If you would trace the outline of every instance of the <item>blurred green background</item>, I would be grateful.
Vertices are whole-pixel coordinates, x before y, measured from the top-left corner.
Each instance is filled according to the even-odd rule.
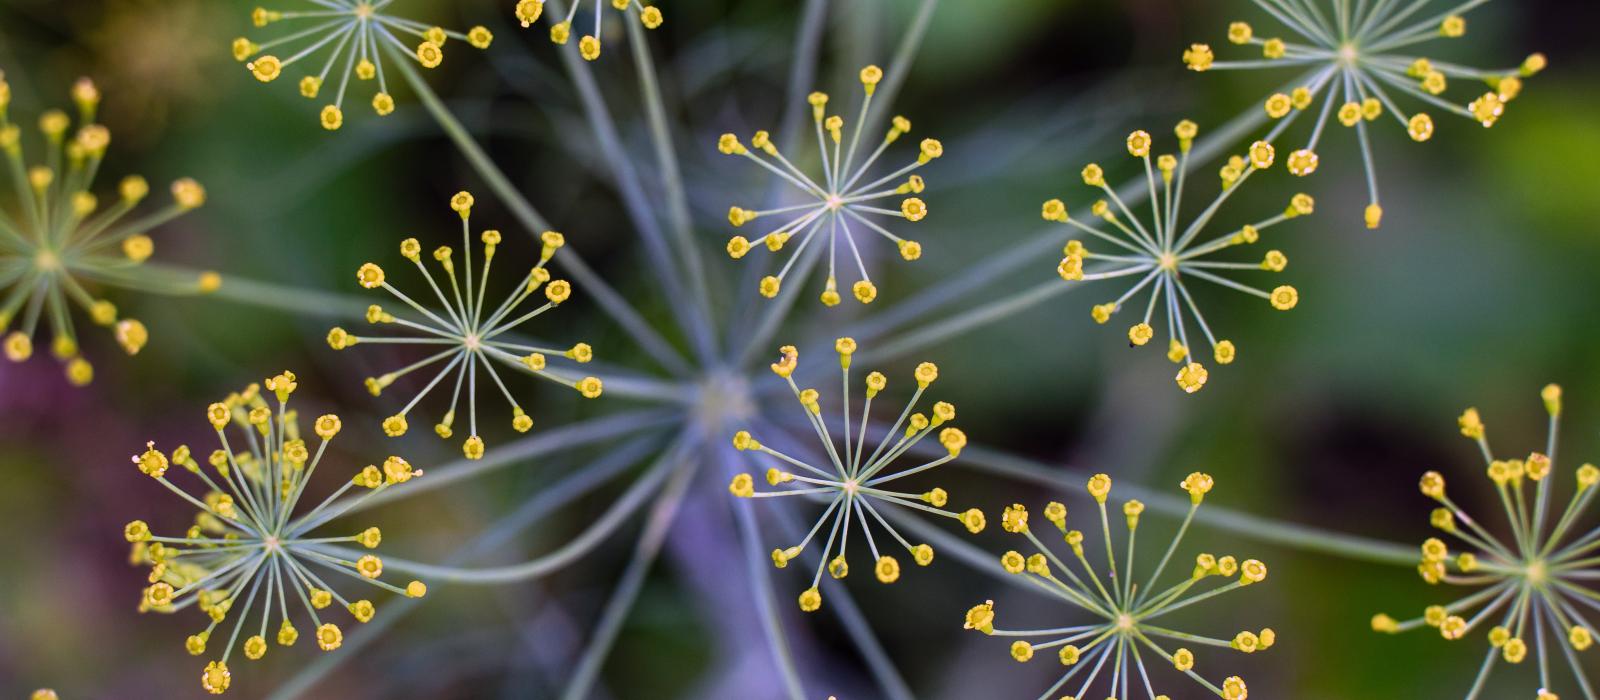
[[[1553,380],[1568,388],[1561,473],[1600,454],[1600,378],[1595,375],[1600,147],[1600,54],[1589,35],[1600,16],[1591,2],[1496,2],[1471,13],[1468,38],[1448,45],[1449,58],[1471,66],[1510,67],[1536,49],[1551,59],[1492,130],[1445,118],[1432,142],[1416,145],[1385,121],[1373,132],[1387,217],[1378,232],[1359,226],[1365,192],[1353,135],[1339,128],[1325,136],[1321,172],[1305,181],[1274,170],[1235,198],[1218,223],[1238,226],[1304,188],[1318,195],[1318,213],[1269,233],[1269,245],[1286,251],[1301,304],[1290,314],[1207,289],[1207,318],[1240,345],[1242,357],[1195,396],[1180,395],[1159,351],[1128,349],[1119,324],[1094,326],[1088,306],[1114,297],[1111,287],[1066,295],[916,354],[941,364],[940,397],[960,405],[962,427],[981,444],[1173,492],[1183,474],[1203,468],[1219,481],[1207,503],[1290,522],[1410,544],[1429,536],[1429,502],[1414,487],[1422,470],[1444,471],[1467,508],[1496,522],[1477,450],[1454,429],[1461,408],[1480,407],[1498,451],[1517,455],[1545,444],[1538,388]],[[333,321],[215,298],[114,298],[153,330],[150,346],[131,360],[91,329],[83,342],[98,374],[91,388],[72,390],[49,359],[0,366],[0,696],[51,685],[68,698],[196,697],[199,667],[180,644],[197,621],[136,613],[144,573],[127,566],[121,524],[136,517],[179,524],[191,514],[127,465],[146,440],[205,444],[204,404],[285,367],[299,372],[301,411],[337,410],[351,427],[338,443],[340,464],[361,465],[392,449],[423,466],[455,457],[457,448],[415,431],[395,446],[375,429],[396,399],[370,400],[359,381],[394,356],[329,352],[322,338]],[[0,67],[13,87],[15,120],[27,125],[45,106],[67,106],[70,81],[88,74],[107,95],[101,119],[115,135],[105,174],[141,173],[157,184],[188,174],[208,185],[208,206],[156,232],[157,260],[363,299],[349,275],[363,261],[390,261],[399,238],[454,236],[445,199],[462,187],[479,193],[474,225],[516,227],[406,89],[394,88],[400,110],[380,122],[360,106],[330,135],[288,84],[259,85],[228,54],[229,40],[248,31],[249,4],[214,0],[0,0]],[[880,271],[881,305],[908,297],[1041,230],[1038,203],[1053,195],[1086,206],[1077,172],[1089,159],[1118,164],[1125,133],[1141,127],[1164,138],[1179,117],[1214,126],[1258,103],[1287,74],[1189,74],[1177,59],[1188,42],[1209,41],[1224,55],[1228,20],[1271,24],[1246,0],[943,0],[895,110],[945,142],[947,157],[926,171],[932,215],[917,231],[925,258]],[[1374,611],[1409,617],[1454,595],[1424,585],[1413,571],[1276,548],[1201,527],[1192,545],[1262,558],[1272,567],[1271,583],[1185,614],[1190,627],[1222,636],[1271,625],[1281,642],[1265,656],[1203,655],[1215,678],[1238,673],[1264,698],[1445,698],[1463,695],[1484,649],[1478,641],[1447,644],[1430,631],[1384,638],[1367,631]],[[600,168],[593,142],[542,29],[524,32],[509,24],[512,0],[396,0],[395,12],[452,27],[488,24],[498,38],[487,54],[456,47],[430,81],[534,202],[616,288],[664,327],[667,304],[641,269],[648,261]],[[445,588],[309,694],[313,697],[547,697],[557,693],[632,544],[625,533],[573,568],[534,583],[490,589]],[[715,277],[735,282],[746,268],[724,257],[726,188],[750,173],[713,151],[716,133],[777,124],[800,7],[791,1],[662,2],[668,23],[650,35],[669,94],[704,250]],[[746,592],[711,600],[687,539],[651,577],[603,672],[603,697],[779,697],[760,653],[746,653],[725,620],[752,616]],[[1003,588],[951,560],[889,588],[852,581],[869,618],[918,697],[1033,697],[1055,678],[1049,664],[1016,665],[999,642],[959,630],[960,612],[989,597],[1021,616],[1054,614],[1047,600]],[[375,512],[388,552],[437,562],[556,475],[604,452],[598,444]],[[819,81],[841,95],[859,64],[886,64],[913,11],[910,1],[836,6],[822,45]],[[852,648],[833,620],[790,613],[798,576],[775,575],[780,607],[813,696],[876,697]],[[595,69],[629,147],[649,152],[620,26]],[[556,338],[589,340],[603,359],[628,367],[650,367],[581,293],[553,319]],[[565,542],[615,496],[601,492],[521,538],[499,558],[515,562]],[[258,698],[316,657],[302,648],[235,665],[234,694]],[[960,470],[945,487],[987,510],[1043,499],[1032,487]],[[881,309],[815,309],[809,285],[784,342]],[[1055,249],[1021,272],[968,298],[982,303],[1054,277]],[[597,409],[538,387],[540,425],[560,426]],[[1484,697],[1533,697],[1533,667],[1500,670]],[[726,495],[715,477],[696,483],[709,501]],[[996,554],[1007,546],[996,532],[976,540]],[[1209,174],[1190,190],[1209,199]]]

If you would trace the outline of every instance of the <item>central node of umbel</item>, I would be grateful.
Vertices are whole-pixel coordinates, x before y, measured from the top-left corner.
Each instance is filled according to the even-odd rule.
[[[829,195],[825,201],[826,203],[826,207],[830,210],[837,211],[843,206],[842,198],[838,195]]]
[[[1160,268],[1167,271],[1176,271],[1178,264],[1178,260],[1175,254],[1169,252],[1161,255],[1158,260]]]
[[[35,264],[38,269],[44,271],[52,271],[60,269],[61,266],[59,258],[54,251],[48,250],[40,250],[35,257]]]
[[[470,334],[465,337],[463,342],[465,347],[469,350],[477,351],[480,346],[480,337],[476,334]]]
[[[1357,60],[1359,56],[1358,50],[1354,44],[1346,43],[1339,48],[1338,53],[1340,62],[1346,65],[1353,65]]]
[[[719,371],[705,376],[697,388],[693,408],[697,424],[709,434],[719,434],[734,424],[743,424],[754,412],[755,401],[750,395],[748,382],[737,374]]]
[[[1132,616],[1125,614],[1120,614],[1116,620],[1116,625],[1119,630],[1124,632],[1131,631],[1134,627],[1135,622]]]
[[[1526,568],[1525,572],[1525,576],[1528,582],[1535,585],[1544,583],[1548,575],[1548,571],[1545,562],[1541,560],[1537,560],[1529,563]]]

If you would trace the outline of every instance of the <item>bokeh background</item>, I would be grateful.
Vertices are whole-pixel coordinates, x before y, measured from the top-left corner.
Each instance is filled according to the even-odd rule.
[[[1449,58],[1474,66],[1511,66],[1536,49],[1551,59],[1491,131],[1451,117],[1429,144],[1415,144],[1385,121],[1374,131],[1387,216],[1378,232],[1358,225],[1365,196],[1352,133],[1329,133],[1319,174],[1302,182],[1277,169],[1236,197],[1222,225],[1239,225],[1305,187],[1318,196],[1319,213],[1271,232],[1303,300],[1287,315],[1231,294],[1207,293],[1207,317],[1241,345],[1241,359],[1194,396],[1180,394],[1158,350],[1130,351],[1117,328],[1095,327],[1087,310],[1111,290],[1070,293],[917,354],[941,364],[940,396],[961,406],[961,426],[978,441],[1047,462],[1166,490],[1197,468],[1220,482],[1208,502],[1272,519],[1409,544],[1427,537],[1429,503],[1414,486],[1426,468],[1474,484],[1482,462],[1453,424],[1462,407],[1480,407],[1497,448],[1514,455],[1544,445],[1539,388],[1552,380],[1568,388],[1561,471],[1600,455],[1599,297],[1600,63],[1593,3],[1505,0],[1472,12],[1468,38],[1448,44]],[[132,518],[179,523],[191,514],[126,463],[146,440],[206,444],[205,403],[286,367],[301,374],[299,401],[345,415],[339,463],[365,463],[393,450],[424,466],[459,454],[424,431],[390,442],[376,429],[395,397],[373,402],[359,383],[385,355],[330,352],[322,339],[332,320],[221,298],[138,298],[114,299],[152,328],[153,342],[136,358],[121,357],[108,336],[84,340],[98,377],[89,389],[71,389],[45,354],[0,371],[0,696],[51,685],[68,698],[195,698],[199,666],[180,644],[197,621],[135,612],[144,573],[129,566],[119,528]],[[0,0],[0,61],[24,124],[46,106],[67,106],[71,80],[92,75],[106,94],[102,120],[115,134],[107,174],[144,173],[154,184],[190,174],[209,186],[208,206],[157,232],[158,259],[350,298],[360,262],[391,260],[398,239],[454,236],[445,199],[462,187],[479,192],[475,224],[516,226],[404,87],[394,89],[401,109],[382,122],[356,107],[340,134],[325,133],[289,84],[259,85],[228,55],[228,41],[248,31],[249,4],[226,0]],[[942,0],[895,110],[946,144],[947,157],[927,170],[933,216],[918,226],[924,260],[879,271],[882,304],[916,294],[1039,231],[1038,202],[1055,195],[1086,203],[1076,172],[1090,159],[1119,164],[1124,134],[1139,127],[1163,137],[1185,115],[1212,126],[1258,104],[1280,75],[1184,72],[1177,56],[1191,40],[1222,46],[1228,20],[1266,20],[1245,0]],[[1408,569],[1285,549],[1202,527],[1192,545],[1263,558],[1273,569],[1270,584],[1189,612],[1186,623],[1221,636],[1271,625],[1281,641],[1268,655],[1204,655],[1216,677],[1238,673],[1264,698],[1449,698],[1463,694],[1482,654],[1478,642],[1447,644],[1430,632],[1383,638],[1367,631],[1374,611],[1409,616],[1443,597]],[[542,29],[524,33],[509,23],[512,0],[396,0],[396,12],[447,26],[489,25],[498,38],[488,53],[455,49],[431,82],[527,194],[614,286],[663,326],[668,304],[641,270],[648,261],[600,168],[594,143]],[[446,587],[304,696],[414,698],[554,697],[632,548],[632,526],[576,565],[537,582],[487,589]],[[663,2],[668,22],[650,36],[667,87],[702,244],[715,277],[736,281],[743,267],[725,258],[727,189],[750,170],[714,153],[715,134],[778,123],[800,4],[772,0]],[[598,697],[780,697],[764,652],[727,630],[751,629],[752,606],[739,578],[704,570],[692,537],[678,535],[652,574],[603,671]],[[1053,680],[1052,664],[1011,662],[1003,644],[959,629],[961,611],[988,597],[1020,616],[1053,614],[1049,601],[1004,587],[951,559],[888,588],[860,579],[851,587],[917,697],[1033,697]],[[391,553],[436,562],[546,484],[608,447],[527,463],[370,514]],[[857,66],[887,61],[914,10],[910,1],[835,3],[822,44],[819,82],[844,96]],[[812,697],[871,698],[878,693],[834,619],[790,612],[800,573],[774,576],[789,635]],[[552,318],[560,338],[589,340],[603,358],[631,368],[650,366],[581,294]],[[631,148],[649,152],[620,26],[596,73]],[[561,544],[611,502],[615,488],[579,502],[506,546],[496,559],[517,562]],[[234,695],[263,697],[317,657],[303,647],[235,665]],[[945,488],[992,513],[1013,500],[1043,500],[1036,487],[953,468]],[[527,382],[541,426],[561,425],[602,409]],[[831,325],[876,311],[847,306],[822,314],[807,292],[785,334],[824,337]],[[1051,253],[968,301],[989,301],[1055,276]],[[1499,672],[1486,697],[1533,697],[1533,668]],[[1497,513],[1485,483],[1455,491],[1478,513]],[[720,478],[695,482],[706,501],[727,497]],[[998,554],[1007,544],[993,531],[975,541]],[[1145,527],[1169,532],[1174,522],[1155,516]]]

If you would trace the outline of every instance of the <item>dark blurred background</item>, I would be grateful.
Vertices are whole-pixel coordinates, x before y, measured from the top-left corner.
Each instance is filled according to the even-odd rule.
[[[1410,544],[1429,536],[1429,503],[1414,487],[1422,470],[1443,470],[1468,508],[1496,523],[1477,448],[1458,436],[1453,419],[1468,404],[1481,408],[1497,450],[1518,455],[1545,444],[1538,388],[1554,380],[1568,389],[1561,471],[1600,454],[1600,379],[1595,370],[1600,152],[1600,63],[1595,3],[1503,1],[1471,12],[1468,35],[1440,55],[1471,66],[1509,67],[1534,50],[1551,59],[1492,130],[1444,117],[1432,142],[1416,145],[1385,121],[1373,132],[1387,217],[1378,232],[1359,226],[1365,193],[1353,135],[1336,127],[1324,138],[1321,172],[1305,181],[1275,170],[1237,196],[1218,222],[1232,227],[1279,208],[1299,188],[1318,195],[1318,214],[1271,231],[1268,244],[1286,251],[1301,305],[1286,315],[1237,295],[1206,292],[1207,318],[1240,346],[1242,356],[1195,396],[1180,395],[1159,352],[1128,350],[1119,323],[1095,327],[1088,306],[1115,297],[1112,289],[1069,294],[911,357],[941,363],[940,398],[954,400],[973,439],[1045,461],[1166,490],[1196,468],[1217,476],[1210,503],[1271,518]],[[379,353],[330,353],[322,338],[331,321],[217,298],[115,297],[152,329],[152,343],[131,360],[91,329],[83,342],[98,374],[89,389],[71,389],[46,354],[0,370],[0,696],[52,685],[67,698],[196,697],[199,663],[181,650],[198,617],[140,615],[135,609],[144,574],[128,566],[120,526],[135,517],[177,525],[192,515],[126,463],[145,441],[208,443],[204,404],[285,367],[299,371],[301,414],[336,408],[351,426],[336,444],[338,464],[363,464],[392,448],[425,465],[459,454],[417,429],[396,448],[373,429],[397,399],[370,400],[359,380],[395,359]],[[106,95],[102,119],[115,135],[106,175],[141,172],[156,186],[186,174],[209,186],[208,206],[155,233],[158,260],[352,296],[351,271],[365,260],[389,261],[399,238],[454,235],[445,199],[462,187],[479,193],[474,224],[517,228],[408,91],[397,86],[398,113],[380,122],[358,91],[342,132],[328,135],[290,84],[259,85],[227,54],[230,39],[249,32],[249,4],[211,0],[0,0],[0,66],[14,89],[13,119],[28,125],[45,106],[68,106],[71,80],[92,75]],[[1038,203],[1052,195],[1087,204],[1077,172],[1088,159],[1117,164],[1126,132],[1145,127],[1164,145],[1177,118],[1215,125],[1258,104],[1288,73],[1187,73],[1177,58],[1190,41],[1207,41],[1227,56],[1226,22],[1246,17],[1263,33],[1271,23],[1245,0],[943,0],[895,110],[945,142],[947,158],[927,170],[932,217],[918,229],[924,260],[880,271],[881,303],[909,296],[1040,230]],[[1189,550],[1207,547],[1267,560],[1271,584],[1185,612],[1186,628],[1220,636],[1271,625],[1281,641],[1268,655],[1205,654],[1200,662],[1215,678],[1240,673],[1263,698],[1446,698],[1464,694],[1484,650],[1479,641],[1446,643],[1431,631],[1381,638],[1367,629],[1374,611],[1409,617],[1455,593],[1425,586],[1412,570],[1285,550],[1201,527]],[[512,0],[396,0],[393,12],[451,27],[488,24],[497,40],[486,54],[456,47],[430,81],[546,215],[612,284],[664,325],[666,304],[639,269],[645,255],[603,177],[589,132],[542,28],[524,32],[509,23]],[[535,583],[490,589],[447,588],[313,691],[312,697],[546,697],[558,691],[632,545],[624,534],[574,567]],[[716,133],[777,124],[799,11],[795,2],[663,2],[668,22],[650,36],[669,93],[702,243],[715,275],[735,281],[744,268],[724,257],[726,185],[750,173],[713,152]],[[1050,663],[1014,664],[1002,643],[959,630],[966,606],[993,597],[1018,617],[1048,617],[1052,607],[950,561],[888,589],[860,579],[852,587],[911,688],[924,697],[1032,697],[1054,680]],[[602,674],[606,698],[696,697],[718,664],[717,616],[753,616],[744,592],[712,604],[687,592],[682,569],[657,566]],[[599,445],[373,512],[389,552],[437,561],[556,474],[602,451]],[[914,8],[898,0],[835,9],[823,42],[819,82],[842,94],[860,64],[887,61]],[[832,619],[789,614],[800,575],[774,579],[813,696],[874,697],[854,652]],[[647,153],[630,59],[618,25],[596,70],[629,144]],[[582,295],[558,313],[559,337],[589,339],[603,358],[631,368],[650,366]],[[614,497],[605,492],[564,511],[502,557],[514,562],[564,542]],[[235,666],[234,693],[257,698],[315,657],[304,647]],[[945,487],[992,512],[1011,500],[1040,498],[1032,488],[959,471]],[[571,422],[593,408],[544,390],[535,416],[545,427]],[[1535,668],[1500,669],[1484,697],[1533,697]],[[983,290],[985,300],[1052,278],[1056,259],[1047,254],[1013,279]],[[822,331],[857,308],[819,315],[808,289],[793,327]],[[1212,195],[1214,163],[1197,166],[1194,198]],[[995,553],[1008,546],[992,532],[977,540]],[[777,697],[776,686],[753,685],[746,697]]]

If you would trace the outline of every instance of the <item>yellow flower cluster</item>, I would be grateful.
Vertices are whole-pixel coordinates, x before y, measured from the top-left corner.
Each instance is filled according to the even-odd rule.
[[[1099,164],[1089,163],[1081,172],[1083,183],[1103,195],[1090,206],[1090,214],[1104,223],[1090,223],[1070,215],[1062,199],[1045,201],[1040,214],[1045,220],[1062,223],[1089,236],[1089,243],[1113,246],[1092,251],[1080,238],[1067,241],[1056,272],[1068,283],[1126,278],[1137,280],[1115,300],[1094,306],[1090,312],[1096,323],[1106,324],[1128,301],[1148,289],[1143,317],[1128,329],[1129,346],[1144,346],[1155,338],[1158,306],[1167,319],[1168,359],[1180,366],[1174,380],[1183,391],[1193,393],[1205,386],[1210,371],[1191,353],[1190,326],[1195,325],[1211,348],[1212,358],[1220,365],[1232,364],[1238,354],[1234,342],[1214,334],[1185,282],[1186,278],[1259,297],[1282,312],[1296,307],[1300,298],[1294,286],[1279,285],[1269,291],[1230,279],[1226,273],[1242,271],[1282,272],[1289,262],[1281,251],[1269,250],[1256,262],[1211,259],[1212,255],[1257,242],[1263,230],[1314,211],[1314,201],[1309,195],[1297,194],[1282,212],[1219,234],[1206,235],[1213,218],[1224,202],[1255,172],[1271,167],[1277,157],[1274,148],[1264,140],[1253,143],[1245,154],[1231,156],[1220,170],[1221,188],[1216,198],[1192,221],[1181,220],[1180,211],[1191,149],[1199,127],[1186,119],[1174,127],[1179,152],[1152,156],[1153,139],[1147,131],[1135,131],[1125,139],[1129,155],[1143,163],[1151,208],[1149,225],[1141,221],[1107,182],[1104,169]]]
[[[425,595],[427,586],[416,580],[402,587],[382,581],[384,562],[372,553],[383,537],[375,526],[350,535],[319,536],[316,529],[387,489],[423,475],[403,459],[391,455],[380,466],[367,466],[314,507],[300,513],[299,502],[329,443],[343,428],[337,415],[321,415],[312,424],[315,446],[301,433],[297,413],[287,406],[298,380],[292,372],[284,372],[208,406],[205,417],[216,433],[220,447],[203,456],[183,445],[164,453],[151,442],[131,460],[139,470],[198,509],[192,525],[180,536],[157,536],[144,520],[131,521],[122,532],[133,548],[130,560],[150,568],[139,610],[171,614],[193,606],[210,620],[205,628],[185,639],[185,650],[198,657],[214,646],[212,637],[233,618],[219,656],[208,663],[201,675],[202,688],[213,695],[227,691],[233,679],[228,664],[236,647],[249,660],[260,660],[268,651],[269,620],[279,621],[271,639],[281,647],[295,646],[301,631],[290,617],[304,613],[319,649],[330,652],[341,645],[344,632],[321,612],[337,601],[358,623],[368,622],[376,612],[370,599],[349,599],[323,577],[337,574],[389,592],[415,598]],[[200,488],[199,497],[168,479],[168,472],[175,466],[187,472]],[[259,620],[260,628],[235,646],[249,618]],[[245,449],[237,449],[227,434],[230,426],[243,434]],[[346,554],[340,544],[359,545],[359,554]],[[291,610],[290,599],[300,604],[298,613]],[[260,616],[251,614],[261,600]],[[345,499],[352,489],[363,493]]]
[[[1028,508],[1014,503],[1002,512],[1002,530],[1025,537],[1033,555],[1010,550],[999,558],[1003,571],[1021,577],[1053,598],[1096,619],[1092,623],[1049,629],[1006,629],[997,627],[993,600],[973,606],[965,613],[964,627],[991,636],[1011,638],[1010,655],[1018,662],[1030,662],[1039,651],[1052,650],[1065,671],[1040,697],[1054,697],[1073,688],[1065,697],[1086,698],[1100,677],[1109,675],[1111,696],[1116,698],[1118,680],[1142,679],[1148,690],[1153,682],[1140,649],[1150,652],[1212,693],[1227,700],[1246,700],[1249,688],[1240,676],[1232,676],[1215,685],[1195,670],[1196,658],[1187,645],[1226,647],[1248,654],[1270,648],[1277,641],[1274,630],[1240,631],[1231,638],[1211,638],[1170,629],[1157,619],[1171,612],[1267,580],[1267,567],[1262,561],[1203,553],[1195,557],[1193,568],[1168,588],[1157,588],[1195,514],[1214,482],[1210,476],[1196,471],[1179,485],[1190,497],[1192,507],[1151,574],[1142,583],[1134,581],[1135,541],[1145,504],[1135,499],[1124,502],[1121,509],[1128,530],[1126,556],[1119,562],[1113,542],[1107,505],[1113,480],[1105,473],[1092,476],[1085,488],[1096,504],[1103,537],[1104,574],[1092,560],[1099,557],[1087,548],[1095,545],[1083,531],[1067,528],[1067,506],[1052,501],[1041,511],[1045,520],[1055,528],[1071,553],[1071,563],[1049,547],[1031,527]],[[1228,582],[1202,592],[1206,581]]]
[[[829,95],[814,91],[809,97],[823,174],[814,179],[781,153],[769,131],[756,131],[747,147],[734,133],[724,133],[717,142],[720,153],[743,157],[763,167],[798,190],[800,202],[761,211],[732,206],[729,211],[729,223],[736,228],[763,217],[782,216],[785,221],[753,241],[740,234],[730,239],[725,249],[732,258],[740,259],[759,246],[777,254],[795,237],[800,238],[778,274],[765,276],[758,285],[762,297],[777,297],[784,279],[800,263],[799,276],[806,276],[827,247],[828,272],[820,301],[831,308],[843,300],[838,288],[837,261],[841,247],[849,251],[860,278],[849,289],[855,300],[866,305],[876,299],[879,291],[869,277],[856,235],[870,231],[892,242],[904,260],[915,261],[923,254],[920,243],[900,237],[871,218],[892,217],[917,223],[928,215],[928,206],[920,197],[926,182],[913,172],[944,154],[941,142],[931,138],[920,141],[916,158],[907,165],[867,182],[865,177],[887,148],[910,130],[910,120],[896,115],[883,139],[869,154],[863,152],[862,137],[876,88],[885,75],[878,66],[867,66],[858,73],[865,95],[853,130],[847,135],[843,116],[827,114]],[[879,206],[882,200],[901,197],[897,209]]]
[[[953,404],[936,402],[928,414],[913,411],[920,397],[939,375],[933,363],[920,363],[912,374],[917,388],[897,422],[890,426],[870,455],[865,451],[872,401],[889,385],[886,375],[871,371],[865,379],[865,397],[858,422],[852,427],[849,396],[851,359],[858,347],[851,337],[835,341],[845,390],[842,422],[831,426],[822,416],[819,391],[799,388],[792,377],[798,366],[798,349],[785,345],[771,370],[786,382],[804,410],[806,421],[821,443],[820,459],[807,459],[776,450],[743,430],[733,436],[733,446],[740,451],[758,452],[777,461],[765,473],[766,484],[779,490],[756,491],[753,477],[746,472],[735,475],[728,490],[738,498],[819,498],[828,504],[800,544],[771,551],[774,565],[782,569],[802,554],[826,525],[828,530],[810,587],[799,596],[799,606],[808,613],[820,609],[822,599],[819,587],[824,569],[835,579],[844,579],[850,571],[845,552],[852,528],[865,538],[873,559],[875,578],[885,584],[898,581],[901,571],[899,560],[879,547],[868,524],[868,515],[921,567],[931,564],[935,552],[929,544],[911,544],[889,521],[895,510],[918,510],[957,520],[971,533],[985,529],[984,513],[974,508],[960,513],[945,509],[949,494],[938,486],[922,492],[902,492],[883,488],[890,482],[936,468],[955,460],[967,443],[965,433],[947,425],[956,418]],[[897,469],[894,464],[934,434],[944,454],[919,465]],[[836,442],[831,431],[841,429],[842,440]]]
[[[1505,106],[1519,95],[1523,81],[1546,67],[1544,54],[1531,54],[1518,66],[1501,69],[1479,69],[1415,55],[1412,47],[1464,37],[1468,21],[1460,14],[1484,2],[1453,3],[1418,0],[1406,3],[1374,2],[1336,8],[1331,12],[1307,12],[1292,5],[1278,7],[1272,14],[1295,39],[1260,36],[1248,22],[1231,22],[1227,32],[1228,43],[1260,52],[1259,57],[1219,62],[1209,44],[1194,44],[1183,51],[1183,62],[1192,71],[1297,68],[1300,72],[1284,90],[1267,96],[1263,106],[1268,117],[1276,122],[1263,140],[1273,144],[1307,111],[1315,112],[1307,141],[1284,160],[1291,174],[1302,177],[1316,172],[1320,159],[1317,148],[1326,127],[1333,121],[1356,132],[1368,182],[1369,202],[1361,214],[1368,228],[1378,228],[1383,216],[1367,124],[1389,114],[1414,141],[1428,141],[1435,133],[1435,121],[1428,111],[1407,112],[1400,97],[1491,127],[1504,113]],[[1480,86],[1470,102],[1453,102],[1444,97],[1448,87],[1463,82]]]
[[[413,345],[430,351],[428,356],[397,370],[364,380],[369,393],[377,397],[394,382],[412,372],[442,363],[442,367],[400,410],[382,421],[383,432],[392,437],[404,435],[409,429],[407,414],[447,377],[455,380],[450,406],[433,430],[442,439],[453,437],[458,407],[465,393],[468,434],[462,448],[467,459],[480,459],[486,450],[476,420],[480,368],[510,404],[513,430],[526,433],[534,423],[503,382],[496,365],[543,378],[573,389],[586,398],[599,398],[604,383],[595,376],[572,377],[546,368],[549,357],[560,357],[582,365],[593,360],[593,348],[582,341],[566,349],[542,347],[508,334],[571,298],[572,288],[567,280],[553,279],[546,266],[566,241],[560,232],[544,231],[537,260],[500,305],[486,309],[489,271],[503,238],[498,230],[481,231],[482,268],[474,272],[470,221],[474,197],[464,190],[451,197],[450,206],[460,219],[462,242],[459,262],[450,246],[438,246],[430,256],[442,268],[447,285],[442,286],[423,261],[422,243],[413,237],[400,242],[400,253],[420,272],[439,305],[431,309],[390,285],[385,270],[373,263],[364,263],[356,272],[357,283],[368,290],[381,288],[406,306],[395,314],[374,303],[365,315],[368,323],[403,328],[408,334],[391,336],[355,335],[338,326],[329,331],[326,342],[337,351],[359,344]],[[539,294],[545,302],[525,311],[518,310]]]
[[[1593,586],[1600,547],[1600,531],[1578,526],[1600,490],[1600,467],[1585,463],[1572,472],[1572,493],[1565,508],[1557,508],[1554,493],[1560,481],[1553,461],[1562,406],[1562,388],[1552,383],[1540,392],[1549,420],[1549,436],[1543,451],[1532,452],[1523,458],[1498,459],[1488,444],[1486,428],[1477,409],[1469,408],[1458,417],[1459,433],[1475,443],[1485,460],[1485,473],[1497,494],[1512,536],[1508,539],[1491,532],[1491,524],[1469,516],[1447,493],[1445,476],[1435,471],[1426,472],[1418,482],[1421,493],[1438,504],[1428,519],[1442,536],[1427,539],[1420,548],[1419,576],[1428,584],[1467,587],[1474,591],[1448,604],[1428,606],[1419,617],[1401,621],[1383,613],[1372,617],[1372,630],[1391,634],[1432,626],[1445,640],[1462,640],[1487,627],[1488,650],[1471,688],[1481,688],[1498,664],[1519,665],[1533,652],[1540,670],[1537,693],[1541,699],[1556,697],[1548,691],[1550,661],[1565,660],[1576,680],[1586,688],[1589,681],[1576,653],[1587,650],[1594,642],[1594,627],[1585,611],[1600,595]]]
[[[49,353],[64,365],[68,381],[80,387],[93,380],[93,367],[82,355],[71,308],[76,305],[95,325],[107,328],[126,353],[134,356],[149,342],[150,332],[140,320],[123,315],[115,304],[99,295],[106,288],[170,295],[204,293],[219,289],[222,277],[212,271],[193,276],[143,265],[155,252],[149,232],[205,204],[206,190],[193,179],[181,178],[170,185],[172,201],[154,212],[131,217],[150,193],[149,182],[134,174],[120,180],[115,197],[103,202],[93,189],[111,140],[111,131],[95,121],[102,94],[92,81],[83,77],[70,88],[78,119],[76,131],[67,112],[51,109],[38,116],[38,128],[43,155],[30,164],[20,127],[10,121],[10,87],[0,72],[0,148],[10,167],[4,169],[19,194],[16,213],[0,212],[0,287],[7,290],[0,304],[0,349],[11,362],[24,362],[34,355],[34,339],[42,322],[50,326]]]

